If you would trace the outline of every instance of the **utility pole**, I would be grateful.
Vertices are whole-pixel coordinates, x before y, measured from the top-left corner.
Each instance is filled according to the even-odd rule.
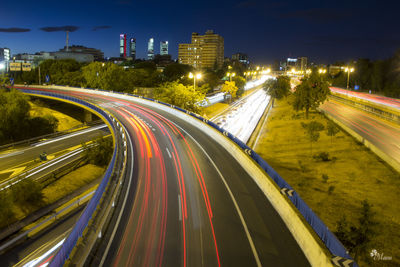
[[[38,70],[39,80],[39,85],[41,85],[41,77],[40,66],[38,66]]]
[[[66,52],[70,51],[69,50],[69,32],[67,29],[66,34]]]

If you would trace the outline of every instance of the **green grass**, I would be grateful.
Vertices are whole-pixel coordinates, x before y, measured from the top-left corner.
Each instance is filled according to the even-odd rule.
[[[83,124],[79,121],[72,117],[60,112],[46,107],[42,105],[39,105],[34,102],[30,101],[29,103],[31,106],[30,115],[33,117],[42,117],[46,115],[52,115],[56,117],[58,119],[59,123],[57,129],[57,131],[62,131],[67,130],[78,125]]]
[[[311,113],[309,120],[305,120],[303,113],[295,113],[288,102],[293,101],[291,97],[275,102],[275,106],[271,111],[266,128],[262,129],[262,134],[256,150],[300,195],[305,201],[332,231],[336,231],[336,223],[344,214],[351,222],[356,223],[362,200],[367,199],[372,205],[378,222],[377,233],[372,242],[372,247],[388,256],[392,256],[394,261],[384,262],[388,266],[400,265],[400,207],[398,197],[400,190],[400,175],[381,160],[373,153],[342,130],[334,137],[331,144],[331,137],[327,136],[325,130],[320,133],[320,139],[313,146],[312,155],[310,149],[310,144],[300,123],[315,120],[320,122],[326,127],[328,120],[322,115],[318,113]],[[329,156],[337,159],[326,162],[317,161],[311,156],[321,152],[329,152]],[[335,186],[332,192],[328,192],[331,186]],[[362,260],[360,266],[366,266]]]
[[[217,115],[229,107],[229,104],[225,103],[221,102],[223,103],[217,103],[203,109],[203,113],[207,116],[204,116],[210,119],[215,116]]]
[[[105,169],[91,164],[87,164],[75,170],[64,176],[42,190],[45,199],[48,205],[70,194],[76,190],[80,188],[98,178],[104,173]]]
[[[66,196],[72,193],[76,190],[88,184],[102,176],[105,170],[104,168],[96,166],[91,164],[87,164],[65,175],[57,180],[46,187],[42,189],[44,199],[43,203],[38,206],[22,206],[19,204],[11,201],[10,205],[12,206],[13,216],[12,218],[6,219],[0,222],[0,228],[6,226],[24,218],[33,212],[47,205],[49,205]],[[12,200],[11,192],[7,192],[7,197]]]

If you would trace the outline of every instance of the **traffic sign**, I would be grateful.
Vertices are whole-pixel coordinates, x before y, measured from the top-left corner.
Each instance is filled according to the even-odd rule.
[[[354,88],[355,90],[359,90],[360,86],[359,88],[359,85],[355,85]]]
[[[19,62],[10,62],[10,71],[20,71],[21,69],[21,63]]]
[[[14,83],[14,78],[10,78],[10,83],[13,87]]]
[[[31,63],[22,63],[22,71],[31,71]]]
[[[50,78],[49,75],[46,75],[45,78],[45,82],[48,83],[50,82]]]

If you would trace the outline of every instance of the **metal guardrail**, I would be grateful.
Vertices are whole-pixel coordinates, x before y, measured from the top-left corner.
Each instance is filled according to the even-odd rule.
[[[230,133],[219,127],[219,126],[197,114],[183,109],[179,107],[150,98],[132,94],[111,91],[113,93],[130,96],[151,101],[157,103],[170,107],[185,113],[207,124],[220,132],[235,143],[259,165],[273,180],[281,190],[281,191],[292,203],[302,215],[303,217],[315,232],[328,249],[334,256],[333,258],[339,256],[352,261],[354,267],[358,267],[358,266],[347,252],[346,249],[336,237],[321,220],[304,201],[292,187],[261,157],[254,151],[240,140]],[[110,91],[100,89],[96,89],[86,88],[93,90],[106,92],[110,93]],[[53,266],[61,266],[62,264],[58,265],[50,265]]]

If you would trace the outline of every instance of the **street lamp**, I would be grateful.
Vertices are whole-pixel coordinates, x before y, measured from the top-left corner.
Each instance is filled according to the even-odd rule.
[[[349,89],[349,81],[350,73],[354,71],[354,68],[347,67],[343,70],[345,70],[345,73],[346,71],[348,75],[347,76],[347,89]]]
[[[324,69],[320,68],[318,72],[321,74],[325,74],[326,73],[326,69]]]
[[[233,77],[237,74],[233,72],[233,73],[228,72],[227,75],[230,79],[230,83],[232,81],[232,77]]]
[[[194,89],[196,89],[196,79],[199,80],[197,79],[201,79],[202,75],[201,73],[194,74],[190,72],[189,74],[189,78],[192,79],[193,79],[194,83]]]

